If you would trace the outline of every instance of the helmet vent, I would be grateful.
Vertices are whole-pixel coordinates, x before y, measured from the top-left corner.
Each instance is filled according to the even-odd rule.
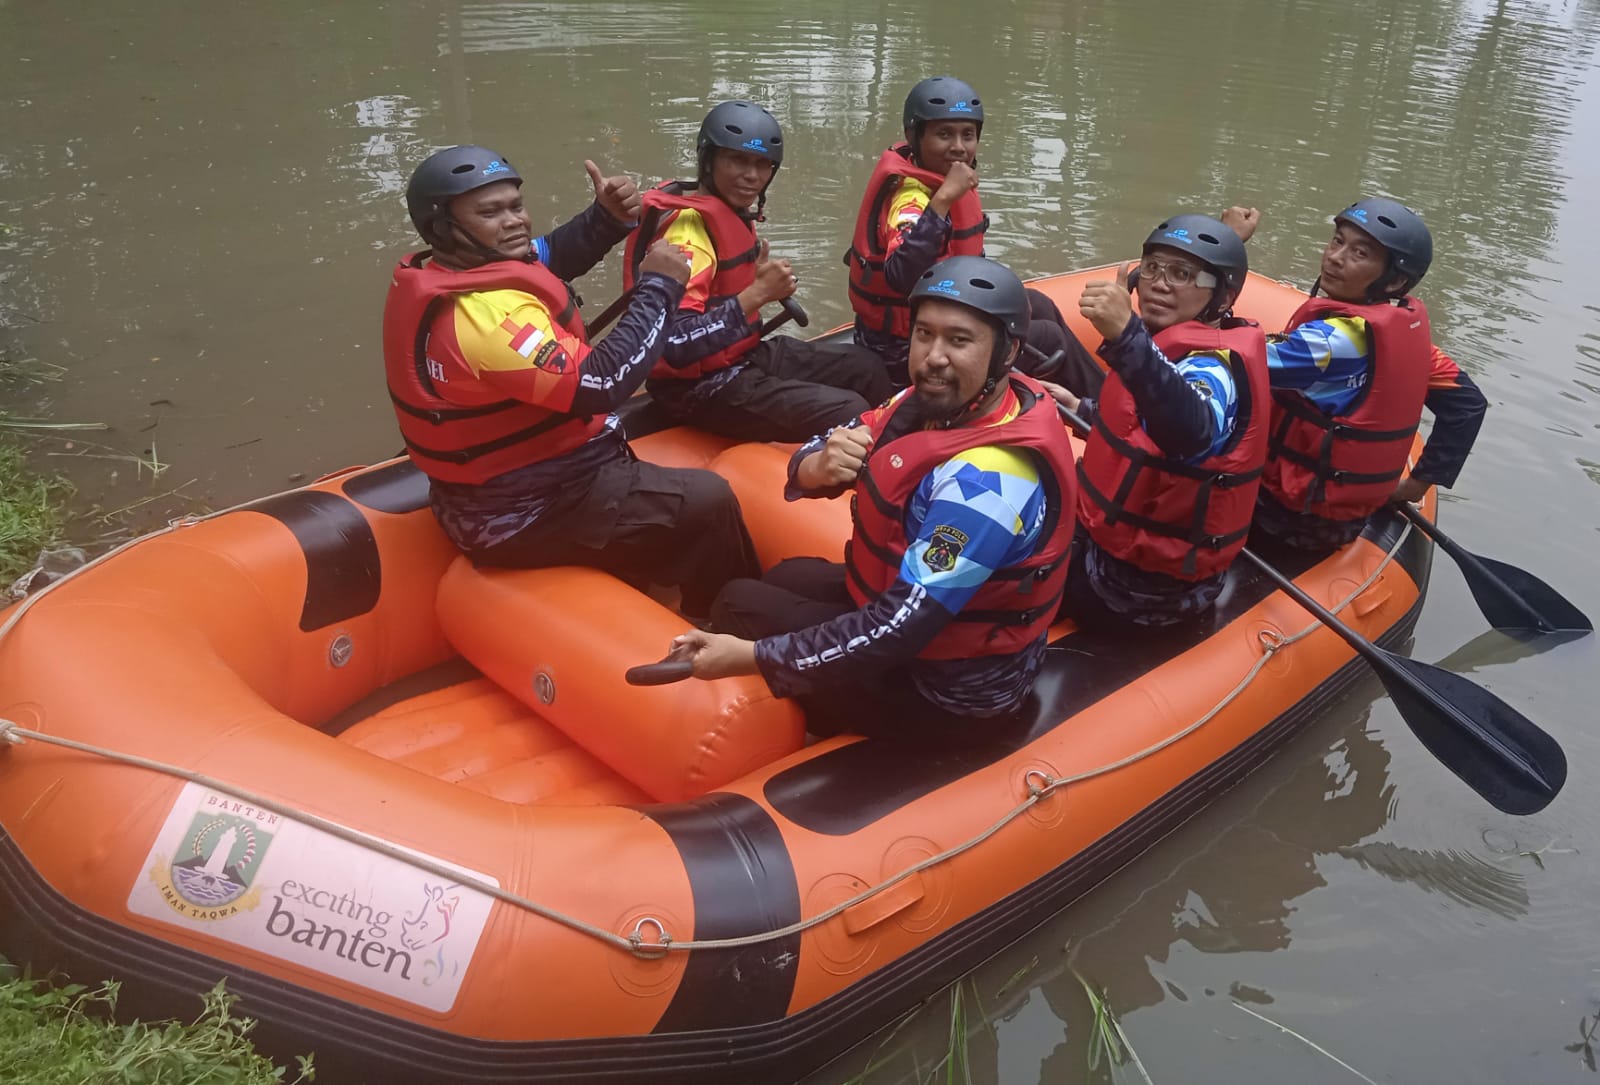
[[[1397,224],[1391,219],[1389,217],[1380,215],[1377,220],[1384,225],[1392,229],[1397,228]]]
[[[974,277],[969,279],[969,284],[982,289],[995,289],[995,284],[988,280],[981,278]]]
[[[463,163],[454,167],[450,172],[453,174],[463,174],[473,172],[476,168],[474,164],[468,163]]]
[[[947,99],[940,97],[928,99],[929,104],[941,106],[947,104]]]
[[[726,124],[725,128],[736,135],[744,135],[743,129],[736,125],[730,124]]]
[[[1202,233],[1198,235],[1201,240],[1209,244],[1220,244],[1219,239],[1213,235],[1205,233]]]

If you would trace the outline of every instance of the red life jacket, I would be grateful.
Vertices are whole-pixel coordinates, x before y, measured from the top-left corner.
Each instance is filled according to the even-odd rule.
[[[627,238],[624,266],[624,288],[632,290],[647,248],[664,232],[663,219],[670,212],[688,209],[699,213],[710,238],[718,262],[708,290],[712,299],[735,296],[754,282],[760,245],[750,222],[715,194],[696,194],[696,182],[669,180],[647,191],[642,197],[643,209],[639,227]],[[652,379],[693,379],[732,365],[759,342],[758,328],[752,326],[747,337],[684,368],[673,368],[663,360],[657,361],[650,375]]]
[[[1075,485],[1071,445],[1050,395],[1029,377],[1011,375],[1011,392],[994,412],[970,425],[886,435],[909,392],[862,416],[874,436],[873,448],[857,479],[852,501],[853,537],[845,552],[850,596],[861,606],[888,588],[897,578],[908,543],[903,519],[914,489],[939,465],[969,448],[997,445],[1030,450],[1040,461],[1040,479],[1046,489],[1047,515],[1035,553],[1018,565],[997,570],[937,636],[917,655],[924,659],[968,658],[1018,653],[1048,628],[1055,616],[1066,578],[1068,552],[1074,528]],[[985,425],[1011,406],[1014,397],[1020,410],[1016,417],[999,425]]]
[[[1227,354],[1240,399],[1232,436],[1220,452],[1192,465],[1167,458],[1144,430],[1132,393],[1113,370],[1104,383],[1094,427],[1079,465],[1080,493],[1078,512],[1095,542],[1106,552],[1141,569],[1191,581],[1205,579],[1227,568],[1247,538],[1267,453],[1270,389],[1264,334],[1254,322],[1229,319],[1218,329],[1193,320],[1168,327],[1154,336],[1154,343],[1174,362],[1196,352],[1213,351]]]
[[[394,272],[385,306],[383,339],[387,384],[408,454],[415,465],[432,478],[459,483],[482,483],[505,472],[558,456],[583,444],[603,428],[604,419],[558,412],[519,400],[504,398],[479,379],[462,354],[454,336],[454,301],[459,295],[513,289],[533,296],[551,313],[555,324],[582,343],[586,343],[583,324],[567,286],[544,266],[532,261],[497,261],[459,272],[440,268],[425,251],[403,259]]]
[[[890,200],[902,177],[911,177],[937,192],[945,177],[912,163],[909,145],[902,141],[882,153],[870,178],[857,216],[851,248],[843,258],[849,269],[850,299],[853,309],[865,326],[905,339],[910,337],[910,317],[907,296],[889,292],[882,275],[887,253],[879,232]],[[949,208],[952,232],[939,258],[956,255],[983,255],[983,236],[990,222],[982,209],[977,189],[970,190]]]
[[[1320,297],[1308,299],[1290,319],[1289,330],[1314,320],[1337,316],[1360,317],[1368,323],[1370,359],[1366,386],[1344,415],[1329,416],[1302,395],[1285,390],[1274,393],[1270,449],[1262,486],[1279,504],[1288,509],[1336,521],[1361,520],[1386,502],[1405,469],[1426,397],[1431,365],[1431,331],[1426,310],[1421,301],[1408,296],[1398,303],[1353,304]]]

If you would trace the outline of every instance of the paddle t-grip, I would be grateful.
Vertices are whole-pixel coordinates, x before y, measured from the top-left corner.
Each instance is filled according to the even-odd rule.
[[[624,677],[628,684],[636,686],[654,686],[675,683],[693,677],[693,665],[690,659],[691,650],[681,646],[675,646],[667,655],[657,662],[635,666],[626,671]]]

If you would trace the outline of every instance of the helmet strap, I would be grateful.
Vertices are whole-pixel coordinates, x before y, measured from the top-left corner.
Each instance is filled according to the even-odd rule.
[[[436,255],[441,253],[454,263],[464,256],[477,258],[469,267],[511,259],[477,239],[451,216],[448,208],[444,208],[429,222],[432,245]]]

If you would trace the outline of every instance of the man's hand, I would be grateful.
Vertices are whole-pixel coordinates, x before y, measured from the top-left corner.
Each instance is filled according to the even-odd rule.
[[[642,207],[642,198],[634,182],[626,175],[603,177],[600,168],[591,160],[585,160],[584,165],[594,189],[594,201],[619,222],[628,225],[636,223]]]
[[[948,217],[950,209],[960,198],[978,186],[978,176],[974,168],[965,162],[954,162],[930,202],[930,208],[942,217]]]
[[[1079,303],[1080,313],[1090,321],[1105,341],[1113,341],[1124,331],[1133,315],[1130,293],[1128,287],[1129,274],[1127,265],[1119,264],[1114,282],[1102,280],[1091,281],[1085,284]]]
[[[640,264],[640,273],[653,272],[670,277],[682,285],[688,281],[692,268],[692,260],[679,246],[659,239],[650,246]]]
[[[784,259],[770,260],[768,242],[761,240],[755,271],[755,280],[737,295],[741,306],[746,314],[758,314],[763,305],[782,300],[795,294],[798,280],[789,261]]]
[[[1219,220],[1231,228],[1244,242],[1248,242],[1258,227],[1260,219],[1260,211],[1252,207],[1233,206],[1224,211]]]
[[[1080,410],[1081,398],[1063,386],[1052,382],[1044,381],[1038,381],[1046,389],[1055,401],[1061,404],[1074,413]]]
[[[755,642],[725,634],[710,633],[698,630],[689,630],[673,639],[672,651],[681,656],[686,653],[693,666],[693,676],[702,679],[712,679],[759,673],[755,655]]]
[[[870,429],[862,423],[847,427],[835,427],[822,448],[806,457],[796,468],[795,483],[803,491],[819,491],[853,483],[856,479],[873,442]]]
[[[1390,501],[1396,503],[1404,502],[1413,503],[1421,501],[1426,494],[1431,484],[1414,476],[1409,475],[1400,481],[1391,495]]]

